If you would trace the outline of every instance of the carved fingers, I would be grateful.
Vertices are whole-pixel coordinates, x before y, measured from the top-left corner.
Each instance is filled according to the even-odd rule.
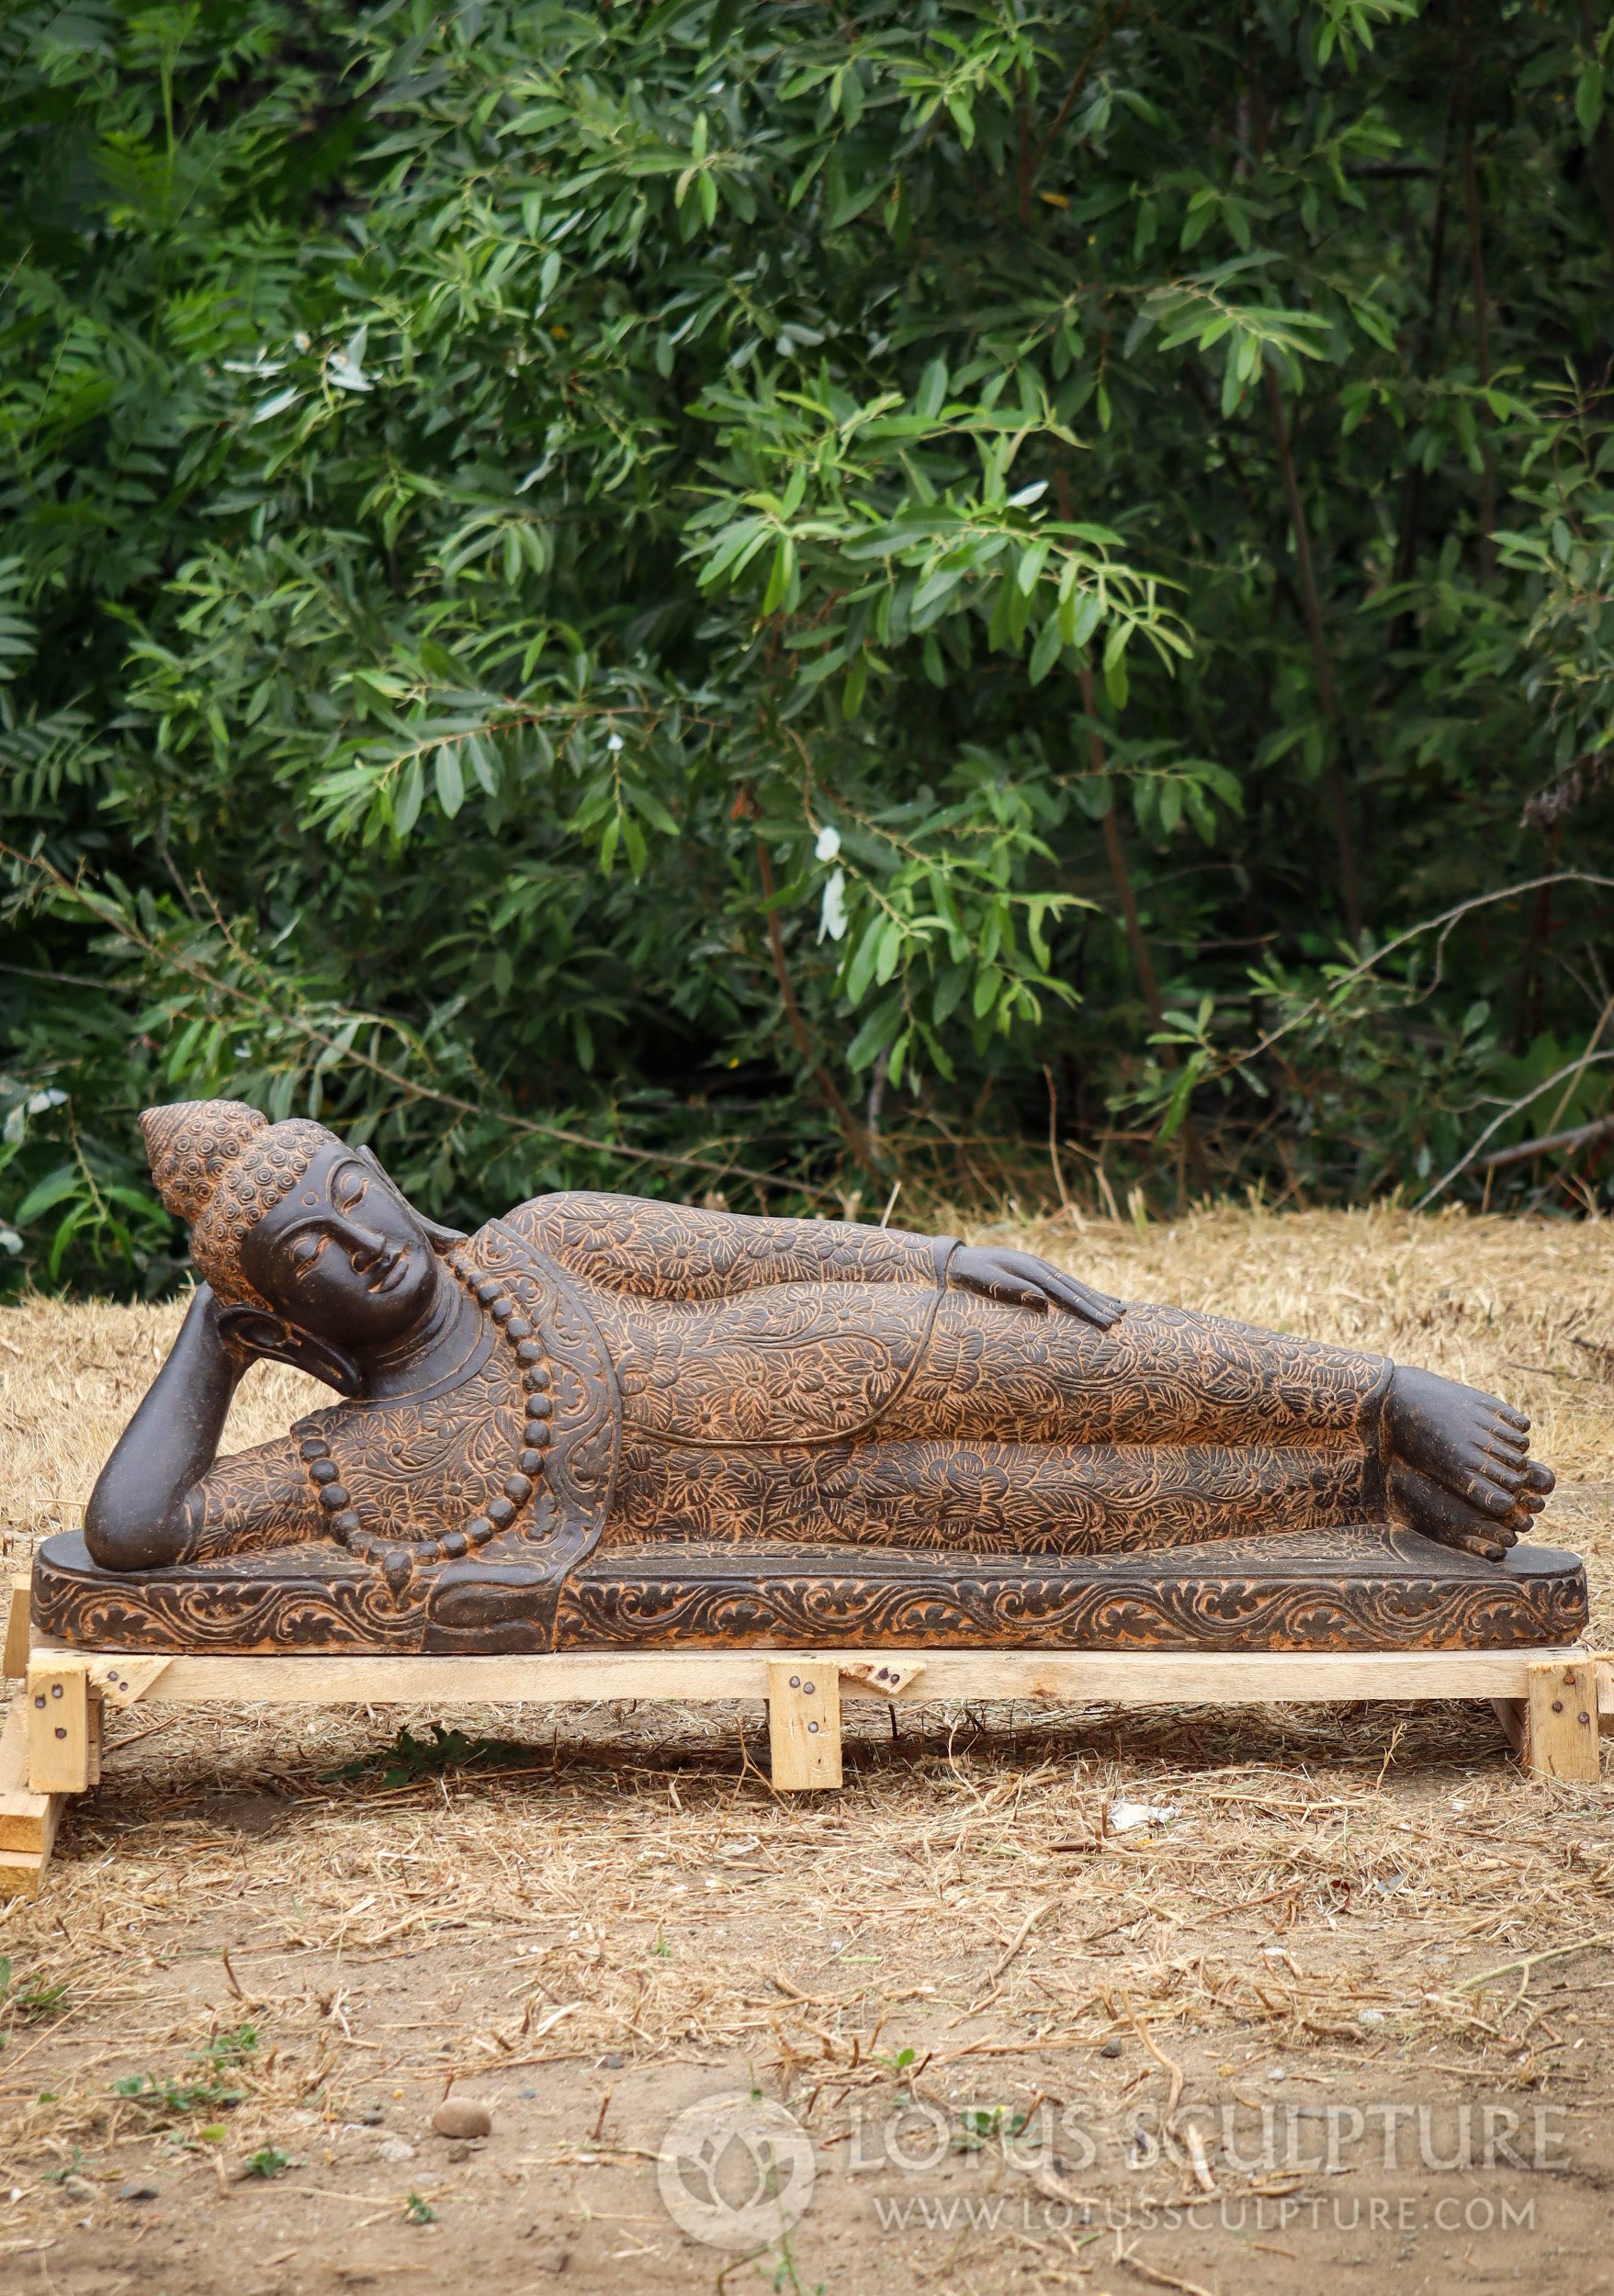
[[[1102,1329],[1107,1329],[1124,1312],[1123,1303],[1072,1277],[1036,1255],[1006,1248],[964,1245],[953,1253],[948,1266],[949,1281],[988,1298],[1044,1313],[1054,1305]]]

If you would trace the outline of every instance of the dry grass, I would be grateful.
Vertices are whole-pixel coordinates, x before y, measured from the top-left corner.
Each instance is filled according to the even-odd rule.
[[[46,1897],[0,1915],[0,1945],[21,1980],[68,1988],[48,2013],[0,2012],[0,2255],[48,2243],[55,2286],[92,2288],[90,2257],[136,2250],[118,2181],[157,2162],[164,2287],[209,2288],[242,2243],[264,2268],[245,2288],[293,2287],[304,2267],[441,2274],[401,2213],[415,2189],[492,2285],[523,2286],[564,2261],[571,2286],[638,2285],[708,2287],[720,2258],[683,2245],[659,2213],[642,2157],[676,2106],[744,2068],[809,2117],[829,2158],[857,2107],[911,2087],[951,2116],[970,2103],[1084,2098],[1099,2127],[1124,2130],[1183,2073],[1185,2110],[1290,2098],[1496,2094],[1606,2104],[1611,1958],[1596,1949],[1462,1991],[1462,1977],[1614,1930],[1614,1850],[1596,1792],[1525,1784],[1506,1763],[1489,1709],[1461,1705],[1398,1717],[1384,1708],[1236,1712],[917,1708],[900,1720],[849,1711],[849,1791],[832,1802],[780,1802],[748,1759],[762,1739],[756,1709],[488,1709],[440,1718],[514,1742],[489,1775],[330,1776],[384,1746],[396,1716],[273,1710],[118,1716],[105,1785],[68,1823]],[[1613,1640],[1614,1230],[1382,1212],[1266,1217],[1220,1209],[1165,1228],[1044,1222],[1013,1232],[1100,1285],[1390,1351],[1523,1401],[1562,1482],[1541,1532],[1587,1556],[1598,1641]],[[8,1552],[75,1518],[96,1471],[175,1329],[176,1310],[37,1305],[0,1317],[0,1451]],[[116,2097],[119,2077],[194,2076],[210,2039],[249,2020],[258,2031],[223,2143],[198,2133],[220,2115]],[[890,2245],[887,2284],[990,2289],[1089,2268],[1020,2249]],[[858,2288],[872,2235],[856,2180],[835,2178],[801,2234],[812,2279]],[[449,2077],[499,2105],[494,2144],[453,2158],[421,2129]],[[1170,2250],[1177,2285],[1292,2286],[1261,2245]],[[258,1372],[242,1397],[231,1440],[252,1441],[292,1415],[294,1380]],[[1104,1812],[1123,1794],[1179,1810],[1158,1834],[1109,1835]],[[303,2164],[277,2182],[236,2178],[263,2145]],[[57,2177],[77,2158],[93,2197],[64,2211]],[[1189,2164],[1168,2145],[1151,2189],[1179,2190]],[[1225,2191],[1254,2181],[1211,2149]],[[389,2131],[418,2147],[412,2163],[381,2154]],[[387,2127],[348,2125],[367,2101],[385,2109]],[[931,2184],[977,2172],[965,2155]]]

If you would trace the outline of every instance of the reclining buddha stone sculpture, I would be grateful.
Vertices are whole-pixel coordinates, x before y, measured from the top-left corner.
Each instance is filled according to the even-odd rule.
[[[499,1650],[660,1645],[1330,1648],[1531,1645],[1570,1640],[1586,1620],[1585,1577],[1574,1557],[1515,1544],[1544,1505],[1553,1477],[1529,1455],[1529,1421],[1500,1400],[1378,1356],[1160,1305],[1122,1303],[1029,1254],[836,1221],[754,1218],[598,1193],[540,1196],[466,1237],[421,1218],[371,1155],[306,1119],[273,1123],[239,1102],[159,1107],[141,1119],[157,1190],[189,1227],[199,1283],[175,1345],[98,1480],[79,1536],[48,1541],[35,1568],[35,1622],[53,1640],[119,1649]],[[259,1356],[298,1364],[339,1397],[257,1449],[217,1455],[236,1384]]]

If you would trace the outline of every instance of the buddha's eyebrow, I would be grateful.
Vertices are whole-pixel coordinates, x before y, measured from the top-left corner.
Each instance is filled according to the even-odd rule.
[[[338,1208],[329,1207],[323,1210],[302,1215],[280,1230],[274,1238],[274,1248],[280,1248],[293,1242],[308,1231],[320,1229],[344,1218],[344,1214]]]

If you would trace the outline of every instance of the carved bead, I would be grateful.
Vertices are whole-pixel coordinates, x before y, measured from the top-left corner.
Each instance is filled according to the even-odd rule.
[[[527,1340],[533,1328],[528,1319],[519,1314],[513,1313],[505,1323],[506,1335],[514,1341],[520,1342]]]
[[[519,1506],[530,1498],[534,1487],[531,1480],[525,1473],[516,1472],[508,1477],[504,1488],[505,1495]]]
[[[312,1462],[329,1458],[328,1444],[322,1438],[315,1436],[304,1440],[299,1446],[300,1457],[306,1461]]]
[[[546,1419],[550,1416],[552,1410],[551,1400],[541,1394],[530,1394],[527,1399],[525,1408],[527,1417],[534,1419]]]
[[[338,1480],[339,1470],[327,1455],[315,1458],[310,1469],[310,1477],[317,1485],[329,1485],[334,1483]]]
[[[547,1422],[530,1421],[524,1429],[524,1435],[526,1446],[541,1449],[550,1442],[552,1431]]]
[[[501,1286],[494,1279],[483,1277],[474,1285],[475,1296],[486,1306],[501,1298]]]
[[[350,1503],[350,1494],[338,1481],[326,1484],[320,1493],[320,1504],[333,1514],[348,1509]]]
[[[524,1366],[533,1366],[540,1364],[542,1359],[542,1348],[536,1342],[528,1338],[523,1338],[516,1348],[517,1360]]]
[[[344,1542],[359,1530],[359,1518],[356,1513],[350,1508],[344,1510],[334,1516],[330,1527],[338,1537]]]
[[[388,1583],[394,1593],[401,1592],[412,1572],[413,1559],[406,1548],[394,1547],[387,1549],[382,1558],[382,1570]]]
[[[501,1298],[491,1302],[489,1311],[493,1321],[501,1324],[507,1324],[516,1313],[514,1304],[509,1300]]]
[[[517,1466],[523,1474],[530,1477],[538,1475],[544,1467],[544,1454],[541,1448],[528,1447],[522,1450],[518,1456]]]
[[[444,1535],[437,1543],[446,1558],[457,1558],[466,1554],[469,1546],[469,1539],[465,1530],[456,1530]]]
[[[495,1526],[487,1516],[478,1516],[471,1519],[465,1526],[467,1538],[474,1545],[483,1544],[491,1536]]]
[[[513,1520],[516,1511],[514,1503],[506,1496],[500,1496],[490,1502],[486,1511],[488,1518],[499,1528],[504,1527]]]
[[[525,1373],[525,1383],[529,1389],[536,1390],[547,1390],[551,1384],[548,1368],[540,1363]]]

